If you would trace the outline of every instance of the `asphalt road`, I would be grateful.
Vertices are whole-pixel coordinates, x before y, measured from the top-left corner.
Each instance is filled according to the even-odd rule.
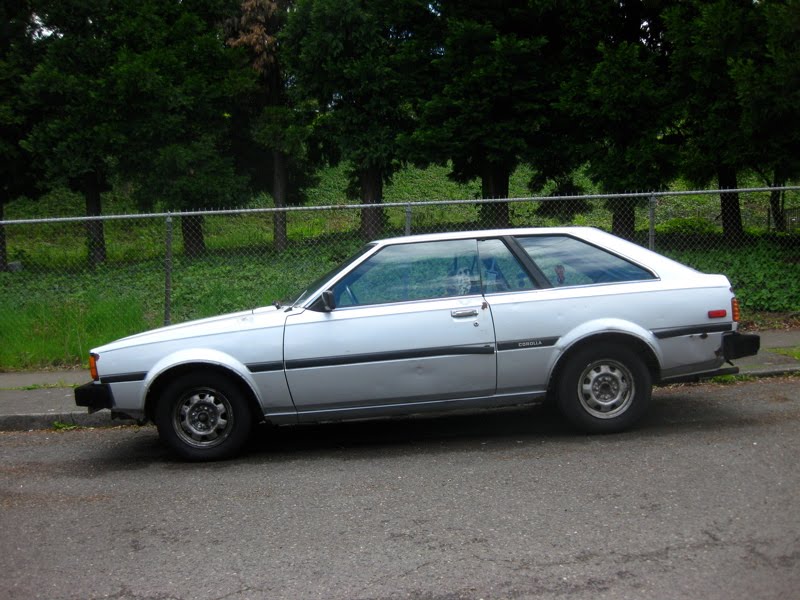
[[[516,598],[666,598],[741,599],[796,598],[800,587],[800,378],[720,386],[704,385],[657,390],[653,408],[641,426],[626,434],[590,437],[574,434],[544,408],[433,418],[263,430],[243,458],[225,463],[193,465],[172,460],[151,427],[0,434],[0,598],[231,599],[267,598],[418,599],[433,600]]]

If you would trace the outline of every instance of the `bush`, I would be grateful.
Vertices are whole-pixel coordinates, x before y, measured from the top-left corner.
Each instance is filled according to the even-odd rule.
[[[711,222],[707,219],[700,217],[688,217],[684,218],[674,218],[655,226],[656,234],[693,236],[715,234],[721,233],[721,228]]]
[[[696,250],[670,251],[666,253],[673,258],[706,273],[721,273],[727,275],[736,291],[743,308],[752,311],[787,312],[800,310],[800,254],[795,250],[777,245],[764,240],[759,240],[755,243],[739,249],[727,249],[721,248]]]

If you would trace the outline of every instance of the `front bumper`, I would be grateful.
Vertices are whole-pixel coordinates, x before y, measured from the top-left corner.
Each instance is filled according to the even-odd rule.
[[[727,334],[723,338],[723,355],[726,361],[730,361],[736,359],[756,355],[760,348],[760,336],[753,334],[741,334],[737,332]]]
[[[91,382],[75,388],[74,392],[76,405],[82,407],[87,407],[90,414],[106,408],[111,409],[113,406],[113,395],[109,385],[95,382]]]

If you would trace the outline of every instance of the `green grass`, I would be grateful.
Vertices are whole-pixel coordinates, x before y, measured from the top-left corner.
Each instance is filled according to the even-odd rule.
[[[800,346],[797,347],[781,348],[770,349],[770,352],[772,352],[793,358],[800,361]]]
[[[62,381],[58,383],[36,384],[32,384],[24,386],[15,387],[1,388],[2,390],[25,391],[56,389],[74,388],[81,384],[66,383]]]
[[[32,368],[74,366],[84,363],[91,348],[115,339],[163,325],[164,321],[165,274],[162,260],[148,260],[140,263],[109,263],[95,270],[70,268],[63,271],[27,268],[19,273],[0,273],[0,369],[9,370]],[[305,285],[342,261],[362,244],[358,237],[344,235],[328,241],[318,240],[316,244],[298,243],[279,255],[267,247],[246,247],[235,252],[209,243],[210,250],[203,259],[189,260],[178,255],[173,262],[171,321],[178,322],[271,304],[274,300],[290,300],[302,291]]]
[[[52,425],[52,429],[56,431],[70,431],[75,430],[80,428],[80,426],[74,424],[70,424],[59,421],[54,421]]]
[[[708,380],[709,382],[721,385],[730,385],[758,380],[758,378],[754,376],[745,374],[738,374],[736,375],[724,375],[713,377]]]

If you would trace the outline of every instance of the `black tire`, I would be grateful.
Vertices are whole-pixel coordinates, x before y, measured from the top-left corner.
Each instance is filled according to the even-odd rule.
[[[588,433],[613,433],[627,429],[641,418],[649,406],[652,392],[652,376],[647,366],[637,353],[619,344],[603,343],[593,346],[586,346],[569,357],[556,386],[558,407],[562,414],[577,428]]]
[[[177,378],[165,387],[155,408],[155,422],[161,438],[182,458],[191,461],[208,461],[225,459],[236,455],[247,441],[252,427],[253,419],[247,401],[239,387],[229,378],[217,373],[190,372]]]

